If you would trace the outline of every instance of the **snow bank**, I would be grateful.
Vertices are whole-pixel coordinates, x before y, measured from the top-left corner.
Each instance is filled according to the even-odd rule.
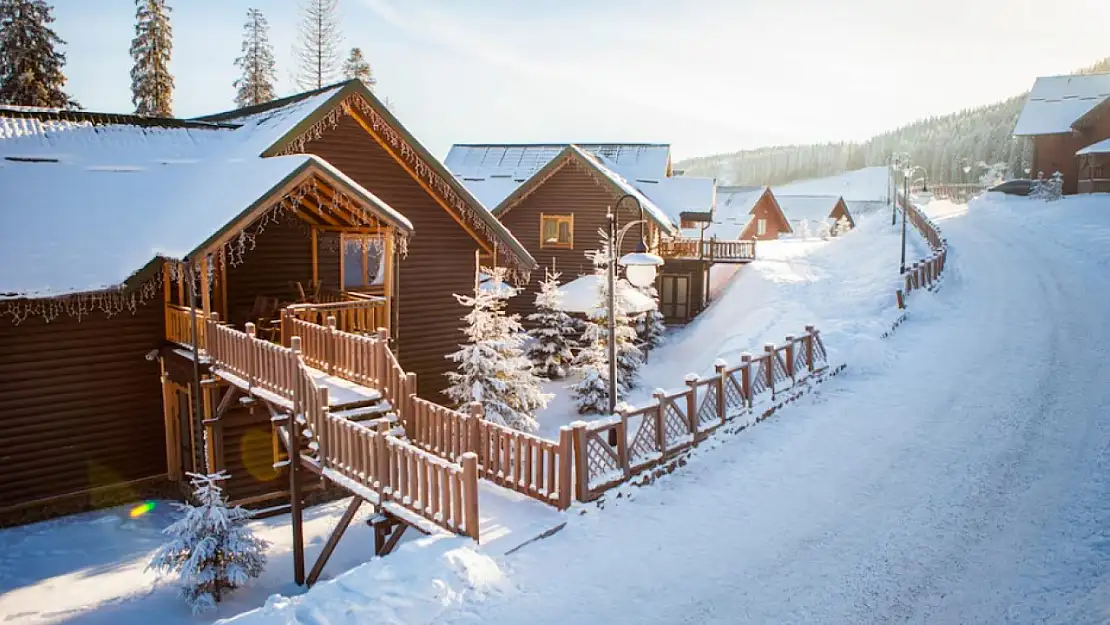
[[[599,289],[598,277],[594,275],[586,275],[578,278],[561,286],[559,290],[562,300],[560,309],[566,312],[581,313],[593,316],[604,314],[605,306],[600,306],[598,301]],[[617,290],[618,294],[622,294],[626,301],[625,310],[632,314],[644,312],[655,309],[655,302],[649,297],[632,288]]]
[[[378,558],[354,568],[331,580],[317,584],[306,594],[294,597],[271,596],[262,607],[216,623],[229,625],[316,624],[400,623],[431,622],[450,609],[461,605],[464,600],[499,593],[507,587],[507,578],[495,560],[479,552],[469,539],[450,537],[425,537],[403,545],[388,558]]]

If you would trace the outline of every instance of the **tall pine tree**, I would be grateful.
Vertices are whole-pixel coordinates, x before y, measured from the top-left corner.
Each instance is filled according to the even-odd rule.
[[[136,108],[136,114],[159,117],[172,117],[172,105],[174,80],[168,67],[172,56],[172,30],[169,18],[170,9],[165,0],[135,0],[137,5],[135,34],[130,51],[135,63],[131,71],[132,85],[132,101]]]
[[[78,109],[80,105],[63,91],[66,81],[63,69],[66,59],[65,54],[56,49],[65,44],[49,26],[54,20],[51,9],[44,0],[0,0],[0,104],[40,107]]]
[[[345,63],[343,71],[345,78],[350,79],[359,79],[372,91],[377,82],[372,73],[371,67],[359,47],[353,47]]]
[[[340,53],[342,37],[338,19],[338,0],[304,0],[302,7],[302,19],[299,36],[299,46],[294,50],[299,66],[294,80],[299,88],[306,91],[319,88],[337,81],[340,73]]]
[[[241,107],[251,106],[271,101],[276,97],[275,90],[276,74],[273,48],[269,41],[269,25],[261,11],[250,7],[247,12],[247,20],[243,28],[242,56],[236,59],[235,64],[243,74],[234,83],[236,90],[235,103]]]

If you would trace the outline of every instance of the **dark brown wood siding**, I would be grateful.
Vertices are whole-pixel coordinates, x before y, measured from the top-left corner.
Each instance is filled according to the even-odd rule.
[[[1034,149],[1033,164],[1030,176],[1035,179],[1039,172],[1044,174],[1045,178],[1050,178],[1055,171],[1060,171],[1064,178],[1063,193],[1068,194],[1073,194],[1077,192],[1078,165],[1075,153],[1086,144],[1077,138],[1069,134],[1043,135],[1034,138]]]
[[[553,266],[561,273],[560,282],[566,283],[580,276],[593,273],[593,265],[585,254],[600,247],[599,231],[606,228],[606,214],[617,199],[611,189],[603,184],[576,162],[570,161],[521,202],[502,214],[501,221],[541,265],[532,275],[531,282],[509,301],[508,311],[525,316],[535,311],[534,300],[545,271]],[[541,214],[573,214],[573,249],[540,247]],[[638,226],[634,226],[622,240],[622,254],[635,250],[639,235]],[[630,223],[640,217],[630,209],[621,211],[618,223]]]
[[[679,324],[685,323],[692,319],[705,309],[707,303],[706,280],[706,271],[708,263],[697,260],[677,260],[673,259],[667,261],[661,269],[660,274],[656,281],[656,287],[660,295],[660,310],[664,312],[666,323]],[[687,298],[687,315],[683,317],[668,314],[674,307],[670,301],[672,294],[664,287],[664,276],[688,276],[689,282],[689,292]]]
[[[109,317],[98,311],[79,320],[66,314],[49,323],[35,316],[13,326],[9,317],[0,319],[0,414],[4,425],[0,458],[0,508],[165,474],[166,466],[159,363],[146,360],[144,355],[160,346],[164,332],[164,316],[161,298],[140,305],[134,314],[126,312]]]
[[[752,217],[750,222],[738,238],[745,240],[775,240],[781,234],[787,233],[788,226],[771,195],[765,193],[757,202],[752,210]],[[759,219],[765,219],[767,223],[765,234],[761,236],[757,234]]]
[[[407,256],[401,259],[397,286],[399,321],[396,330],[401,364],[406,370],[417,374],[420,395],[433,400],[443,400],[440,391],[447,386],[444,374],[454,366],[444,357],[453,352],[464,339],[460,329],[465,311],[456,301],[452,294],[473,292],[474,256],[479,247],[473,236],[380,145],[354,119],[344,116],[335,128],[307,145],[306,150],[324,159],[407,217],[413,224],[414,234],[409,244]]]
[[[249,247],[243,254],[240,263],[227,268],[228,281],[227,292],[230,322],[237,325],[247,321],[257,295],[276,297],[283,302],[293,301],[296,297],[295,287],[292,283],[299,281],[307,291],[310,287],[312,276],[312,256],[309,224],[293,215],[279,211],[278,221],[269,223],[255,236],[253,248]]]

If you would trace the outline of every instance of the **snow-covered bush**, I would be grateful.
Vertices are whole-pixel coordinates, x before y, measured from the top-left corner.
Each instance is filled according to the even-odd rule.
[[[800,228],[799,232],[801,240],[807,240],[812,237],[809,221],[808,219],[804,219],[800,221]]]
[[[490,284],[476,285],[474,296],[455,295],[456,299],[471,310],[462,318],[467,323],[463,330],[469,341],[447,357],[458,364],[458,371],[446,373],[451,385],[443,392],[458,404],[477,402],[483,406],[485,418],[493,422],[526,432],[535,431],[538,425],[533,415],[546,406],[552,395],[541,392],[539,379],[534,373],[532,364],[522,351],[525,335],[516,315],[506,315],[504,302],[513,291],[504,287],[505,268],[484,271],[490,276]]]
[[[984,162],[980,162],[978,166],[986,169],[979,178],[979,184],[984,187],[989,188],[1001,183],[1004,179],[1009,168],[1009,164],[1005,162],[996,163],[989,165]]]
[[[179,575],[180,595],[191,605],[194,615],[213,610],[226,593],[245,584],[249,579],[258,577],[263,571],[266,561],[265,550],[269,543],[253,535],[246,522],[253,514],[241,507],[228,508],[226,499],[218,483],[228,477],[222,472],[209,475],[189,473],[197,505],[190,503],[174,503],[185,515],[163,531],[172,539],[156,552],[147,568]]]
[[[565,378],[574,359],[573,350],[577,347],[581,323],[560,309],[561,297],[559,290],[559,273],[548,271],[540,285],[540,292],[536,295],[535,302],[538,311],[527,318],[536,325],[529,331],[531,342],[526,354],[534,366],[537,374],[551,380]]]
[[[818,227],[818,236],[822,239],[828,239],[832,234],[830,225],[827,220],[820,220]]]

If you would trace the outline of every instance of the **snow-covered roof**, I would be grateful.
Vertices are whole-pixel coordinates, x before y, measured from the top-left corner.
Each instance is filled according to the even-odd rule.
[[[732,240],[738,238],[751,220],[751,212],[757,202],[767,189],[764,187],[722,186],[716,188],[716,204],[712,223],[705,231],[705,237]],[[692,236],[699,236],[701,230],[697,228]]]
[[[1105,154],[1110,153],[1110,139],[1106,139],[1080,149],[1076,155],[1095,154]]]
[[[559,291],[561,298],[560,309],[566,312],[582,313],[592,317],[603,315],[607,305],[599,300],[599,277],[595,275],[582,276],[559,287]],[[627,285],[624,288],[618,288],[616,293],[623,298],[626,311],[633,314],[656,309],[656,303],[652,298]]]
[[[1110,73],[1052,76],[1037,78],[1016,123],[1013,135],[1020,136],[1069,133],[1073,124],[1100,103],[1110,97]]]
[[[666,177],[669,160],[669,144],[575,144],[563,143],[519,145],[505,144],[458,144],[451,147],[444,162],[448,170],[471,191],[487,209],[491,211],[516,190],[571,145],[603,159],[608,167],[628,179],[642,178],[653,179]]]
[[[614,168],[614,164],[605,157],[588,152],[576,146],[572,145],[570,149],[576,152],[585,160],[592,163],[600,173],[615,184],[623,192],[636,198],[648,216],[654,220],[660,226],[674,233],[678,221],[673,221],[661,208]]]
[[[781,193],[776,190],[772,189],[781,208],[789,221],[794,222],[803,221],[820,221],[827,220],[841,198],[833,195],[792,195]]]
[[[889,201],[890,174],[887,166],[873,166],[821,178],[801,180],[776,186],[774,190],[776,197],[779,193],[793,195],[837,195],[844,198],[846,202],[859,201]]]
[[[59,163],[25,163],[0,161],[0,188],[4,189],[5,225],[0,253],[0,292],[7,296],[44,297],[117,287],[158,256],[182,259],[298,171],[316,157],[299,155],[264,159],[210,159],[204,162],[114,169]]]
[[[644,194],[650,198],[670,219],[672,223],[679,224],[681,212],[712,212],[716,197],[716,188],[715,179],[711,178],[680,176],[653,179],[635,179],[631,182]]]

